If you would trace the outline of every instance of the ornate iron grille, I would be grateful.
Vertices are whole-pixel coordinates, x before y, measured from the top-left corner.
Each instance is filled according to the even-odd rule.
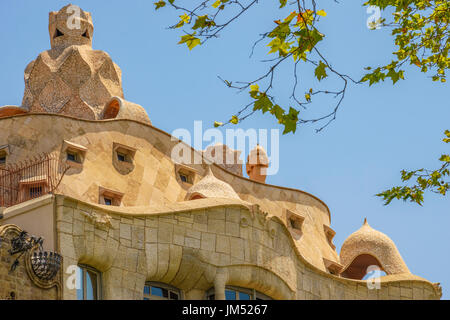
[[[58,253],[52,252],[47,252],[40,251],[38,252],[34,252],[31,258],[31,262],[32,268],[37,277],[43,280],[50,280],[54,278],[58,272],[60,268],[61,262],[61,257]]]
[[[8,207],[51,193],[55,191],[68,168],[68,167],[60,162],[55,154],[43,154],[15,164],[11,164],[0,170],[0,207]]]

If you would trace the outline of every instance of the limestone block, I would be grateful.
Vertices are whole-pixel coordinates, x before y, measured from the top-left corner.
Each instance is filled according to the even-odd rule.
[[[226,221],[226,226],[225,231],[227,235],[230,235],[235,237],[239,237],[240,235],[240,225],[237,223],[229,221]]]
[[[211,251],[215,251],[216,245],[216,235],[212,233],[207,233],[203,232],[201,236],[201,249],[204,250]]]
[[[150,228],[146,227],[145,230],[145,242],[148,243],[157,243],[158,231],[158,229],[156,228]]]
[[[131,225],[129,224],[121,223],[120,226],[120,238],[127,239],[127,240],[131,240]]]
[[[218,219],[208,218],[208,232],[210,232],[218,234],[224,234],[225,232],[225,221],[221,219]]]
[[[228,236],[217,235],[216,242],[216,252],[221,253],[230,254],[230,240]]]

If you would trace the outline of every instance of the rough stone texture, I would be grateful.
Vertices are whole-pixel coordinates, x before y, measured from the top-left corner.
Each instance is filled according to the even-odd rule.
[[[382,267],[387,274],[399,274],[403,273],[410,274],[410,272],[393,241],[386,235],[372,228],[365,219],[363,226],[358,230],[350,235],[343,244],[340,253],[341,262],[346,268],[350,265],[354,259],[363,254],[368,254],[373,256],[380,262]]]
[[[234,190],[230,185],[216,178],[212,172],[210,167],[208,167],[207,175],[189,189],[186,195],[186,200],[190,200],[196,197],[205,198],[220,198],[239,199],[239,197]]]
[[[38,153],[53,153],[64,162],[66,156],[63,150],[64,140],[87,148],[83,163],[77,168],[70,168],[62,180],[57,192],[89,203],[99,203],[99,187],[123,193],[121,206],[126,207],[128,211],[133,211],[135,206],[140,207],[144,206],[153,211],[164,205],[182,205],[189,187],[182,183],[176,174],[175,163],[171,161],[171,151],[178,141],[172,141],[170,135],[149,125],[128,120],[90,121],[70,118],[53,114],[28,114],[0,119],[0,125],[4,130],[0,140],[0,145],[9,145],[10,152],[6,163],[16,163],[33,157]],[[321,200],[303,191],[260,183],[235,175],[216,165],[211,165],[211,169],[215,177],[231,186],[239,197],[245,202],[257,205],[270,216],[276,216],[285,222],[294,237],[296,246],[304,257],[318,268],[326,271],[323,259],[339,262],[339,258],[335,250],[331,247],[323,230],[323,224],[330,226],[330,216],[329,209]],[[113,150],[114,142],[136,149],[131,172],[125,175],[114,166],[114,155]],[[305,217],[301,234],[294,232],[286,219],[286,209],[297,214]],[[207,175],[207,166],[200,164],[189,165],[198,172],[195,183]],[[200,208],[204,205],[205,199],[190,201],[190,205]],[[197,228],[204,228],[194,221]]]
[[[141,106],[124,100],[120,68],[114,63],[109,55],[102,51],[92,49],[92,39],[94,29],[91,14],[73,5],[67,5],[58,12],[51,12],[49,16],[49,30],[51,49],[43,52],[27,66],[24,73],[25,89],[21,107],[6,106],[0,108],[0,117],[8,116],[25,112],[36,113],[56,113],[82,119],[103,119],[105,114],[109,111],[107,119],[111,118],[110,103],[114,97],[120,103],[113,117],[130,119],[150,123],[147,113]],[[77,11],[81,12],[78,26],[73,17]]]
[[[64,268],[75,263],[87,263],[104,273],[103,280],[104,299],[142,299],[144,286],[146,281],[162,282],[179,288],[186,296],[190,296],[189,292],[194,291],[196,299],[204,299],[207,291],[213,287],[218,276],[222,277],[227,285],[239,286],[254,289],[275,299],[439,299],[439,292],[429,281],[412,275],[393,275],[380,278],[379,288],[369,289],[368,282],[340,278],[319,270],[310,264],[300,256],[286,227],[278,218],[267,218],[260,212],[252,213],[244,206],[228,205],[221,210],[217,208],[195,209],[188,212],[182,211],[171,214],[163,213],[138,213],[128,214],[113,210],[104,211],[121,227],[125,220],[129,222],[131,234],[126,238],[142,238],[143,246],[135,246],[124,238],[114,238],[112,228],[106,228],[106,238],[96,237],[89,241],[75,241],[77,237],[59,233],[60,250],[64,256]],[[194,221],[197,215],[204,217],[209,225],[224,224],[228,220],[233,220],[237,216],[246,217],[253,222],[251,226],[239,226],[240,230],[250,230],[248,238],[228,234],[224,229],[216,228],[216,232],[198,231],[180,221],[181,217],[193,217]],[[79,202],[73,213],[74,217],[73,221],[83,221],[84,239],[91,232],[97,234],[99,226],[94,226],[89,218],[82,220],[83,214],[81,208],[87,205]],[[256,222],[259,218],[267,220],[276,231],[274,238],[270,233],[269,228],[259,229]],[[56,196],[56,212],[63,212],[66,207],[63,196]],[[75,299],[75,291],[64,289],[64,299]],[[95,210],[104,210],[95,206]],[[145,226],[141,223],[144,218]]]

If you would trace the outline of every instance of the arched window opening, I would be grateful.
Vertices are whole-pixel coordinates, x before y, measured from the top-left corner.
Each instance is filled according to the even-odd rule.
[[[143,299],[146,300],[181,300],[181,291],[177,288],[163,283],[155,282],[146,282],[144,289]]]
[[[77,272],[77,300],[101,300],[101,272],[92,267],[85,265],[78,265]]]
[[[355,258],[349,266],[341,274],[342,277],[358,280],[362,280],[368,273],[377,268],[381,271],[383,271],[381,264],[375,257],[369,254],[361,254]]]
[[[192,200],[202,199],[206,198],[198,194],[197,194],[193,196],[189,199]]]

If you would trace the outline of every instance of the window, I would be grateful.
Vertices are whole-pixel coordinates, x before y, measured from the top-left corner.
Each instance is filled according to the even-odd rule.
[[[181,300],[181,294],[180,290],[176,288],[163,283],[151,282],[147,282],[144,287],[144,300]]]
[[[117,152],[117,156],[118,160],[122,162],[126,162],[126,155],[123,153]]]
[[[188,181],[188,177],[184,174],[180,173],[180,177],[181,181],[187,183]]]
[[[343,268],[344,267],[340,264],[334,261],[324,258],[323,257],[323,261],[326,268],[329,272],[331,274],[338,276],[340,275]]]
[[[194,184],[197,172],[196,170],[185,165],[180,164],[176,164],[175,170],[178,178],[183,184],[187,184],[191,185]]]
[[[225,299],[228,300],[271,300],[273,299],[268,296],[263,294],[253,289],[244,288],[231,286],[226,286],[225,293]],[[215,300],[214,288],[211,288],[207,296],[208,301],[209,300]]]
[[[73,152],[69,151],[67,153],[67,160],[75,162],[79,162],[77,158],[77,154]]]
[[[113,143],[113,148],[117,161],[121,163],[128,163],[132,164],[134,160],[134,158],[136,151],[134,148],[117,143]]]
[[[6,165],[7,157],[9,153],[9,146],[7,145],[3,145],[5,146],[0,146],[0,167],[2,167]]]
[[[300,215],[293,211],[286,209],[286,216],[288,227],[291,231],[293,231],[297,233],[301,233],[302,225],[305,219],[304,217]]]
[[[81,145],[71,142],[64,140],[63,152],[65,152],[66,162],[66,164],[70,166],[71,167],[76,167],[74,168],[80,167],[84,160],[86,155],[87,149],[87,148]]]
[[[77,269],[77,300],[101,300],[101,273],[95,269],[89,266],[83,265],[79,265]]]
[[[29,188],[29,196],[31,199],[39,197],[42,195],[43,191],[42,188],[43,190],[42,186],[34,186]]]
[[[113,206],[120,206],[122,202],[122,199],[124,194],[120,192],[100,187],[99,190],[99,203],[104,205]]]

